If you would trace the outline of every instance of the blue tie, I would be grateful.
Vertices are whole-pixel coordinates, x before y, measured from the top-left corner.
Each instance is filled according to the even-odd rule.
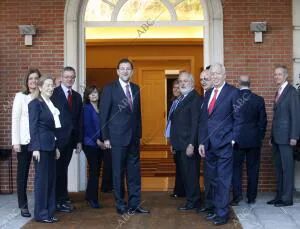
[[[177,99],[173,101],[173,102],[170,109],[168,117],[166,129],[165,133],[165,137],[168,138],[170,137],[170,133],[171,123],[170,118],[172,114],[175,110],[177,107],[179,103],[182,99],[182,97],[181,97]]]

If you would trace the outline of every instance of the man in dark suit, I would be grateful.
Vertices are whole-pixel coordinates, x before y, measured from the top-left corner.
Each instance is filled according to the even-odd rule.
[[[232,177],[232,165],[233,147],[236,141],[237,129],[237,119],[235,110],[235,106],[239,92],[236,88],[230,85],[225,82],[226,74],[225,67],[220,64],[215,64],[211,66],[210,71],[214,87],[207,91],[207,96],[205,96],[203,104],[203,112],[201,115],[203,126],[199,128],[200,134],[200,139],[199,152],[202,157],[206,157],[207,163],[206,171],[212,181],[213,189],[214,190],[213,197],[214,212],[208,214],[206,218],[213,221],[214,225],[220,225],[228,223],[230,186]]]
[[[198,212],[206,212],[208,213],[213,211],[212,196],[213,192],[212,187],[212,183],[211,176],[207,173],[206,166],[207,168],[206,161],[205,159],[204,162],[204,207],[198,209]],[[211,88],[213,87],[213,85],[209,69],[210,67],[209,65],[205,70],[201,72],[200,77],[200,82],[202,87],[204,91],[204,96],[205,96],[207,91]],[[199,126],[200,129],[202,126],[201,119],[202,121],[201,115],[203,111],[203,106],[201,106],[199,122],[198,126]]]
[[[250,88],[250,80],[248,76],[241,76],[239,80],[240,89],[239,102],[239,108],[237,112],[240,117],[240,123],[238,123],[239,131],[236,140],[233,159],[233,174],[232,181],[233,199],[230,205],[237,205],[242,198],[242,180],[244,160],[246,156],[247,174],[248,178],[247,189],[247,196],[249,204],[255,203],[255,200],[257,196],[257,192],[259,172],[260,162],[260,151],[263,139],[264,139],[267,123],[267,118],[264,99],[261,97],[251,92]]]
[[[74,148],[78,154],[82,148],[82,99],[81,95],[72,89],[76,76],[75,69],[71,67],[64,67],[61,79],[61,85],[55,88],[51,99],[55,107],[59,109],[60,113],[60,120],[62,127],[57,130],[58,146],[61,153],[61,159],[57,162],[56,171],[56,210],[62,212],[72,212],[72,206],[68,196],[68,192],[67,188],[68,182],[68,167],[72,157],[73,152]]]
[[[281,207],[293,205],[294,170],[293,147],[296,145],[299,138],[300,126],[299,114],[300,110],[299,103],[299,96],[297,90],[287,82],[288,72],[286,66],[275,66],[274,73],[274,77],[278,90],[276,94],[273,110],[273,117],[271,135],[271,139],[273,154],[275,160],[276,178],[276,198],[266,203],[268,204],[272,204],[276,207]]]
[[[194,89],[194,79],[190,72],[182,71],[179,75],[179,87],[182,95],[175,110],[172,113],[170,119],[171,123],[170,136],[170,140],[172,145],[172,149],[176,152],[176,157],[179,157],[179,163],[185,191],[186,195],[186,203],[177,209],[181,211],[196,210],[200,205],[200,188],[199,184],[200,168],[200,158],[196,150],[198,145],[197,141],[198,131],[198,123],[199,115],[202,99]]]
[[[112,154],[113,180],[114,193],[116,204],[116,209],[119,214],[124,214],[130,211],[130,214],[139,213],[149,213],[149,211],[144,209],[140,206],[141,202],[140,196],[141,192],[140,156],[140,140],[142,135],[141,118],[140,91],[139,86],[129,81],[133,73],[133,64],[127,59],[121,59],[117,66],[117,72],[119,79],[105,86],[101,97],[100,106],[101,112],[100,112],[102,127],[102,132],[104,143],[107,148],[111,148]],[[122,186],[125,171],[126,169],[128,197],[128,207],[125,201]]]

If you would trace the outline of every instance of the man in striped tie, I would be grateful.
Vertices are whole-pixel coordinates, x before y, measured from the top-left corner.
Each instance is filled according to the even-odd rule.
[[[210,178],[214,191],[212,201],[214,207],[214,211],[208,214],[206,218],[208,220],[212,220],[215,225],[220,225],[228,223],[229,211],[229,201],[233,161],[232,162],[233,150],[237,133],[237,128],[239,120],[237,113],[237,110],[239,105],[237,100],[239,93],[238,89],[225,82],[226,74],[225,67],[221,64],[215,64],[211,66],[210,71],[214,87],[206,92],[203,104],[203,111],[201,115],[202,123],[199,136],[199,153],[201,156],[206,158],[206,173],[210,175],[209,180]]]

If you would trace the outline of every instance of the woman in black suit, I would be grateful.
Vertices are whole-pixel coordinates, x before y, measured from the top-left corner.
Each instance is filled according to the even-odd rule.
[[[98,200],[98,192],[100,169],[103,157],[103,151],[105,148],[103,141],[101,139],[101,128],[99,110],[99,92],[96,86],[87,86],[84,92],[84,103],[83,110],[84,120],[83,124],[84,142],[84,152],[88,161],[89,165],[89,178],[86,191],[86,199],[91,208],[102,208]]]
[[[54,216],[55,208],[55,188],[56,180],[55,178],[56,164],[55,160],[59,158],[60,154],[56,146],[55,129],[61,127],[59,119],[59,110],[55,108],[50,99],[54,88],[54,81],[52,77],[48,76],[42,76],[38,82],[38,87],[39,89],[36,98],[30,102],[28,106],[29,116],[30,141],[29,148],[33,152],[33,156],[35,160],[35,195],[34,216],[36,221],[46,223],[52,223],[59,220]]]

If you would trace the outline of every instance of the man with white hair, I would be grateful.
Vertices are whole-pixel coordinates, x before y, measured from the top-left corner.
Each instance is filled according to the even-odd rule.
[[[178,208],[178,210],[183,211],[195,210],[200,207],[200,187],[199,183],[200,169],[200,158],[198,154],[195,150],[197,149],[198,123],[200,109],[203,98],[194,90],[194,79],[191,73],[182,70],[179,75],[179,87],[182,95],[179,100],[177,107],[172,113],[170,117],[171,123],[172,123],[170,133],[170,140],[173,149],[176,153],[176,155],[179,159],[178,162],[179,162],[186,195],[186,201],[184,205]]]
[[[214,192],[212,200],[214,211],[208,214],[206,218],[208,220],[212,220],[215,225],[220,225],[228,223],[229,211],[229,201],[233,161],[233,145],[234,147],[237,131],[237,124],[238,118],[235,111],[237,101],[239,93],[238,89],[225,82],[226,74],[225,67],[221,64],[215,64],[211,66],[210,71],[214,87],[206,92],[203,104],[203,111],[201,115],[201,121],[202,125],[199,129],[199,153],[201,156],[206,158],[206,171],[212,181],[213,188]]]

